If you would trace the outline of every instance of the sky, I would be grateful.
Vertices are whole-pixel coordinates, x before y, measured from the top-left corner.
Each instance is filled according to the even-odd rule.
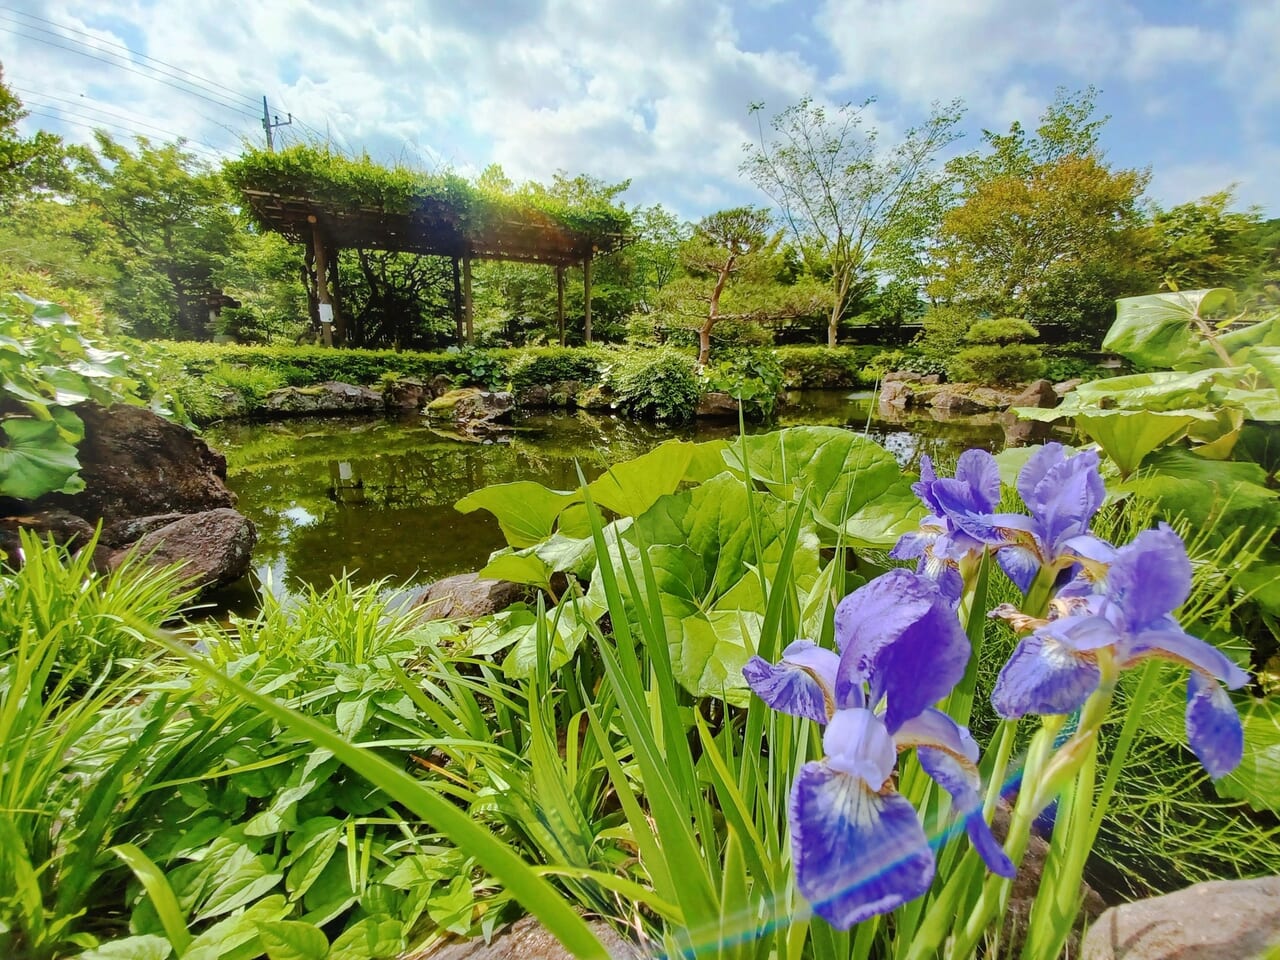
[[[199,155],[212,161],[263,141],[262,97],[287,125],[275,129],[277,143],[328,140],[344,152],[471,176],[497,162],[513,180],[547,180],[558,170],[632,184],[622,199],[629,204],[663,204],[689,220],[732,205],[769,203],[739,171],[745,145],[769,134],[768,117],[806,96],[826,105],[875,100],[866,110],[886,144],[928,116],[933,103],[964,100],[963,136],[949,151],[979,150],[984,129],[1004,131],[1014,120],[1032,128],[1058,88],[1097,87],[1099,113],[1110,115],[1100,141],[1112,166],[1150,168],[1149,198],[1165,208],[1236,184],[1237,206],[1259,205],[1267,217],[1280,214],[1280,0],[740,0],[734,4],[706,0],[255,0],[0,0],[0,57],[5,79],[33,113],[22,124],[83,141],[97,125],[121,138],[140,133],[162,142],[182,135]]]

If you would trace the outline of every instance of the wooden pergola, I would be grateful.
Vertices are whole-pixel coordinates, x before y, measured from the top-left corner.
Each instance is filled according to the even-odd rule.
[[[477,258],[550,265],[556,270],[558,331],[561,344],[565,344],[565,268],[582,265],[584,276],[584,340],[591,343],[591,279],[593,258],[620,250],[629,240],[621,232],[590,232],[571,228],[539,210],[494,208],[477,217],[466,217],[446,199],[422,198],[408,211],[393,211],[370,205],[348,206],[313,196],[294,196],[241,188],[242,195],[261,225],[305,246],[308,272],[314,283],[316,313],[326,345],[345,340],[345,328],[338,282],[337,253],[342,249],[362,249],[450,257],[453,263],[454,315],[459,342],[474,342],[471,265]]]

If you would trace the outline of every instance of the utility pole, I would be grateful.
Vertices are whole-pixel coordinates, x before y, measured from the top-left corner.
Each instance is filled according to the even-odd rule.
[[[274,149],[273,138],[273,129],[277,127],[284,126],[292,124],[292,116],[290,112],[286,121],[280,121],[278,115],[275,116],[273,121],[268,111],[267,97],[263,95],[263,109],[262,124],[266,137],[267,151],[272,153]]]

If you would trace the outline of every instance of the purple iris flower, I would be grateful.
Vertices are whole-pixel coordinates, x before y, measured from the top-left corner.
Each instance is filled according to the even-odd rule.
[[[920,479],[911,488],[932,513],[921,521],[919,530],[903,535],[890,553],[892,559],[918,559],[917,571],[937,581],[942,592],[953,601],[959,600],[965,583],[958,566],[967,559],[980,556],[987,548],[986,541],[970,534],[956,521],[969,515],[984,516],[993,513],[1000,500],[1000,477],[994,457],[985,450],[969,449],[959,457],[954,478],[938,477],[928,456],[922,457]]]
[[[996,559],[1009,577],[1025,594],[1043,566],[1065,571],[1081,561],[1108,562],[1114,554],[1114,548],[1089,533],[1089,526],[1105,496],[1105,488],[1098,469],[1099,459],[1096,451],[1084,451],[1068,457],[1062,444],[1047,443],[1029,459],[1020,472],[1016,486],[1031,515],[1000,513],[972,509],[967,501],[953,496],[950,489],[939,490],[939,499],[955,525],[971,537],[997,549]]]
[[[992,694],[993,705],[1002,716],[1012,718],[1028,713],[1056,714],[1076,711],[1101,684],[1105,658],[1110,658],[1116,669],[1125,669],[1152,657],[1173,661],[1191,668],[1187,691],[1186,724],[1190,747],[1213,778],[1227,775],[1239,764],[1244,747],[1241,722],[1227,691],[1247,684],[1250,675],[1209,644],[1186,633],[1171,614],[1188,599],[1192,570],[1182,539],[1165,523],[1157,528],[1140,533],[1131,543],[1117,550],[1104,579],[1085,592],[1079,589],[1063,590],[1053,602],[1052,620],[1031,620],[1009,612],[993,611],[1033,631],[1021,641],[999,675]]]
[[[819,915],[841,930],[925,894],[934,876],[935,859],[913,805],[895,790],[894,777],[898,751],[916,746],[921,767],[951,795],[954,812],[963,820],[972,843],[993,871],[1011,878],[1016,871],[983,820],[977,745],[967,731],[931,705],[948,694],[963,675],[970,652],[969,642],[937,584],[921,575],[899,568],[859,588],[840,603],[834,618],[839,655],[803,639],[790,644],[776,666],[756,656],[742,670],[750,686],[771,708],[824,723],[824,759],[804,764],[795,781],[788,810],[798,888]]]

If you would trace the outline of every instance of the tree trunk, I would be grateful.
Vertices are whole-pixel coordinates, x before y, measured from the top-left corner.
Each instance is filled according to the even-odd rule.
[[[698,331],[699,341],[699,353],[697,363],[700,368],[704,367],[709,363],[710,345],[710,335],[714,322],[709,319]]]

